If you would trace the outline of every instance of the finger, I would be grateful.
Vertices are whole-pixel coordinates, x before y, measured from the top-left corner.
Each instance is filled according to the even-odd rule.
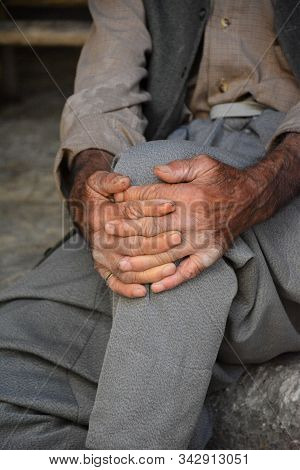
[[[159,177],[162,180],[169,183],[188,182],[193,181],[196,177],[196,169],[197,165],[195,165],[195,160],[191,159],[184,160],[175,160],[165,165],[161,165],[154,167],[154,171],[155,175]]]
[[[179,245],[181,242],[181,236],[180,232],[173,231],[171,232],[167,232],[151,237],[136,236],[130,237],[111,237],[115,240],[117,240],[117,252],[122,255],[126,256],[127,255],[131,257],[137,256],[157,254],[167,251],[173,247]]]
[[[87,186],[92,190],[101,194],[102,195],[106,196],[126,190],[130,185],[130,178],[126,176],[117,173],[111,172],[101,171],[97,171],[90,176],[87,181]]]
[[[107,222],[126,219],[134,220],[145,217],[159,217],[175,211],[176,207],[175,203],[173,201],[163,200],[152,200],[148,201],[132,201],[121,203],[116,203],[109,201],[102,202],[99,204],[95,204],[90,208],[89,215],[89,222],[94,229],[100,228],[102,226]]]
[[[157,200],[136,201],[132,201],[116,204],[119,214],[119,218],[133,219],[137,219],[143,217],[160,216],[165,215],[172,212],[176,209],[176,205],[173,201],[157,199]]]
[[[113,275],[108,281],[110,289],[114,292],[122,296],[129,298],[136,298],[145,297],[147,293],[147,291],[145,287],[141,285],[137,284],[126,284],[121,281],[116,277]]]
[[[175,231],[180,231],[179,223],[176,218],[172,218],[172,214],[167,214],[166,216],[160,217],[150,217],[142,218],[135,220],[117,220],[111,221],[105,224],[105,230],[108,234],[116,236],[124,237],[128,237],[138,235],[148,237],[152,237],[164,232]]]
[[[179,246],[162,253],[154,255],[148,255],[133,257],[128,257],[122,258],[119,262],[119,268],[120,272],[125,272],[130,271],[139,272],[147,270],[157,266],[164,265],[173,262],[186,256],[189,256],[193,250],[193,248],[187,245],[183,247]]]
[[[93,249],[93,257],[102,265],[102,259],[107,256],[107,250],[114,253],[115,258],[114,262],[118,262],[117,260],[127,256],[133,257],[136,256],[150,255],[164,252],[181,243],[181,233],[176,231],[166,232],[153,237],[134,236],[132,237],[120,237],[109,235],[105,232],[100,231],[94,232],[90,239],[90,244]]]
[[[153,184],[140,186],[132,186],[125,191],[115,194],[114,198],[116,202],[121,202],[133,200],[138,200],[169,199],[173,200],[174,192],[174,187],[162,183]]]
[[[218,162],[209,156],[204,154],[202,154],[195,157],[187,159],[181,160],[175,160],[165,165],[159,165],[154,168],[155,175],[165,182],[170,183],[190,182],[194,180],[200,176],[207,174],[214,168],[218,166]]]
[[[151,289],[153,293],[158,293],[175,288],[177,286],[195,277],[202,271],[206,268],[201,262],[201,261],[196,255],[192,255],[186,259],[181,262],[177,268],[174,274],[156,283],[152,283]]]
[[[114,292],[122,296],[130,298],[136,298],[145,297],[147,291],[145,287],[141,285],[137,284],[126,284],[121,281],[114,275],[112,275],[107,282],[108,287]],[[98,267],[97,270],[105,280],[110,272],[104,267]]]
[[[168,276],[170,276],[175,273],[176,269],[176,265],[173,263],[163,265],[159,266],[140,272],[129,272],[123,273],[118,275],[118,277],[122,282],[126,283],[131,284],[135,283],[142,284],[154,283],[159,281]]]

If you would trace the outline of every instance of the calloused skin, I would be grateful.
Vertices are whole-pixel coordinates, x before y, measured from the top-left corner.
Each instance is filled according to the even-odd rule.
[[[96,210],[97,215],[102,213],[101,204],[109,204],[109,210],[100,216],[102,226],[92,225],[92,234],[87,235],[92,243],[96,268],[104,278],[110,271],[114,274],[109,280],[109,287],[122,295],[133,297],[146,295],[146,291],[142,284],[150,284],[153,292],[158,293],[175,287],[198,275],[222,256],[237,236],[252,226],[269,218],[281,207],[298,194],[300,190],[300,134],[290,133],[256,165],[243,170],[237,169],[219,162],[207,155],[202,155],[186,160],[177,160],[165,165],[155,167],[154,172],[162,183],[142,186],[130,186],[130,180],[112,173],[95,173],[92,177],[85,180],[85,189],[89,188],[82,200],[89,202],[97,200],[100,205]],[[91,219],[82,223],[83,226],[91,226]],[[165,238],[153,238],[171,235],[167,242]],[[136,206],[121,206],[135,202]],[[178,266],[173,263],[177,260],[181,260]],[[171,243],[172,237],[176,238],[176,243]],[[148,201],[150,206],[143,205]]]

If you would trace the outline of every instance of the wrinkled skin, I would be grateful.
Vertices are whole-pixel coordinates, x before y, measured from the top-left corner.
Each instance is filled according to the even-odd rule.
[[[120,263],[120,268],[124,271],[139,271],[143,269],[149,269],[184,258],[179,265],[174,273],[157,282],[152,284],[152,291],[157,293],[175,287],[185,281],[194,277],[221,257],[241,230],[246,229],[249,216],[253,210],[253,196],[254,182],[245,172],[220,163],[208,156],[202,155],[193,159],[187,160],[178,160],[163,166],[156,167],[154,173],[164,182],[152,185],[131,187],[125,191],[115,195],[116,201],[144,201],[159,198],[170,199],[176,202],[176,210],[163,217],[149,217],[136,220],[117,220],[106,224],[106,230],[108,234],[124,237],[137,235],[142,236],[154,236],[169,231],[179,231],[182,235],[182,243],[165,252],[150,257],[146,255],[142,256],[124,257]]]
[[[120,260],[125,256],[147,254],[149,257],[168,250],[180,243],[181,239],[181,234],[173,230],[150,238],[141,236],[135,236],[126,238],[109,235],[105,231],[105,224],[112,220],[136,220],[147,217],[155,217],[159,218],[175,210],[174,202],[167,200],[152,200],[115,203],[113,199],[114,194],[127,189],[130,185],[130,179],[122,175],[104,170],[99,170],[98,159],[96,165],[91,167],[89,172],[86,166],[83,172],[78,172],[69,199],[70,210],[74,221],[89,242],[91,249],[95,268],[105,280],[110,273],[113,273],[108,282],[110,288],[121,295],[132,298],[146,296],[146,290],[143,284],[153,283],[175,272],[176,268],[175,263],[164,263],[139,272],[133,271],[122,272],[119,268]],[[88,154],[90,165],[94,154]]]
[[[70,207],[74,220],[90,243],[96,269],[105,278],[111,273],[108,284],[112,290],[127,297],[141,297],[147,294],[144,284],[151,284],[152,291],[156,293],[171,289],[196,276],[220,258],[240,233],[270,217],[281,207],[300,193],[300,133],[289,133],[282,136],[276,146],[256,165],[243,170],[237,169],[219,162],[207,155],[201,155],[191,159],[174,161],[169,164],[155,167],[154,172],[162,183],[132,187],[128,177],[110,172],[109,153],[97,150],[83,151],[74,168],[75,175],[70,196]],[[173,262],[177,260],[181,260],[177,267]]]

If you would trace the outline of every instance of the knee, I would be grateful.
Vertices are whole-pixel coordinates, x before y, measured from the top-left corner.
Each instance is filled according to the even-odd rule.
[[[150,184],[157,181],[157,180],[153,172],[153,167],[159,163],[159,147],[156,142],[150,142],[141,144],[131,148],[120,154],[117,162],[115,166],[115,171],[130,177],[132,184],[135,185]]]
[[[130,177],[133,185],[151,184],[158,181],[153,172],[153,167],[160,164],[164,164],[177,159],[189,158],[197,154],[197,145],[191,142],[185,141],[171,141],[165,140],[163,141],[153,141],[144,143],[130,148],[118,156],[118,160],[115,166],[115,171]]]

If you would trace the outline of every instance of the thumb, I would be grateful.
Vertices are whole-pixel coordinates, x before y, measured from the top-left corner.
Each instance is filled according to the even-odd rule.
[[[88,179],[87,183],[90,188],[94,191],[104,196],[107,196],[112,194],[121,192],[127,189],[130,185],[130,181],[129,177],[116,173],[112,172],[102,171],[97,171],[91,175]]]
[[[187,159],[183,160],[175,160],[165,165],[160,165],[155,167],[154,170],[155,175],[165,182],[172,183],[189,182],[193,181],[196,177],[197,168],[196,167],[195,160],[191,159]]]

